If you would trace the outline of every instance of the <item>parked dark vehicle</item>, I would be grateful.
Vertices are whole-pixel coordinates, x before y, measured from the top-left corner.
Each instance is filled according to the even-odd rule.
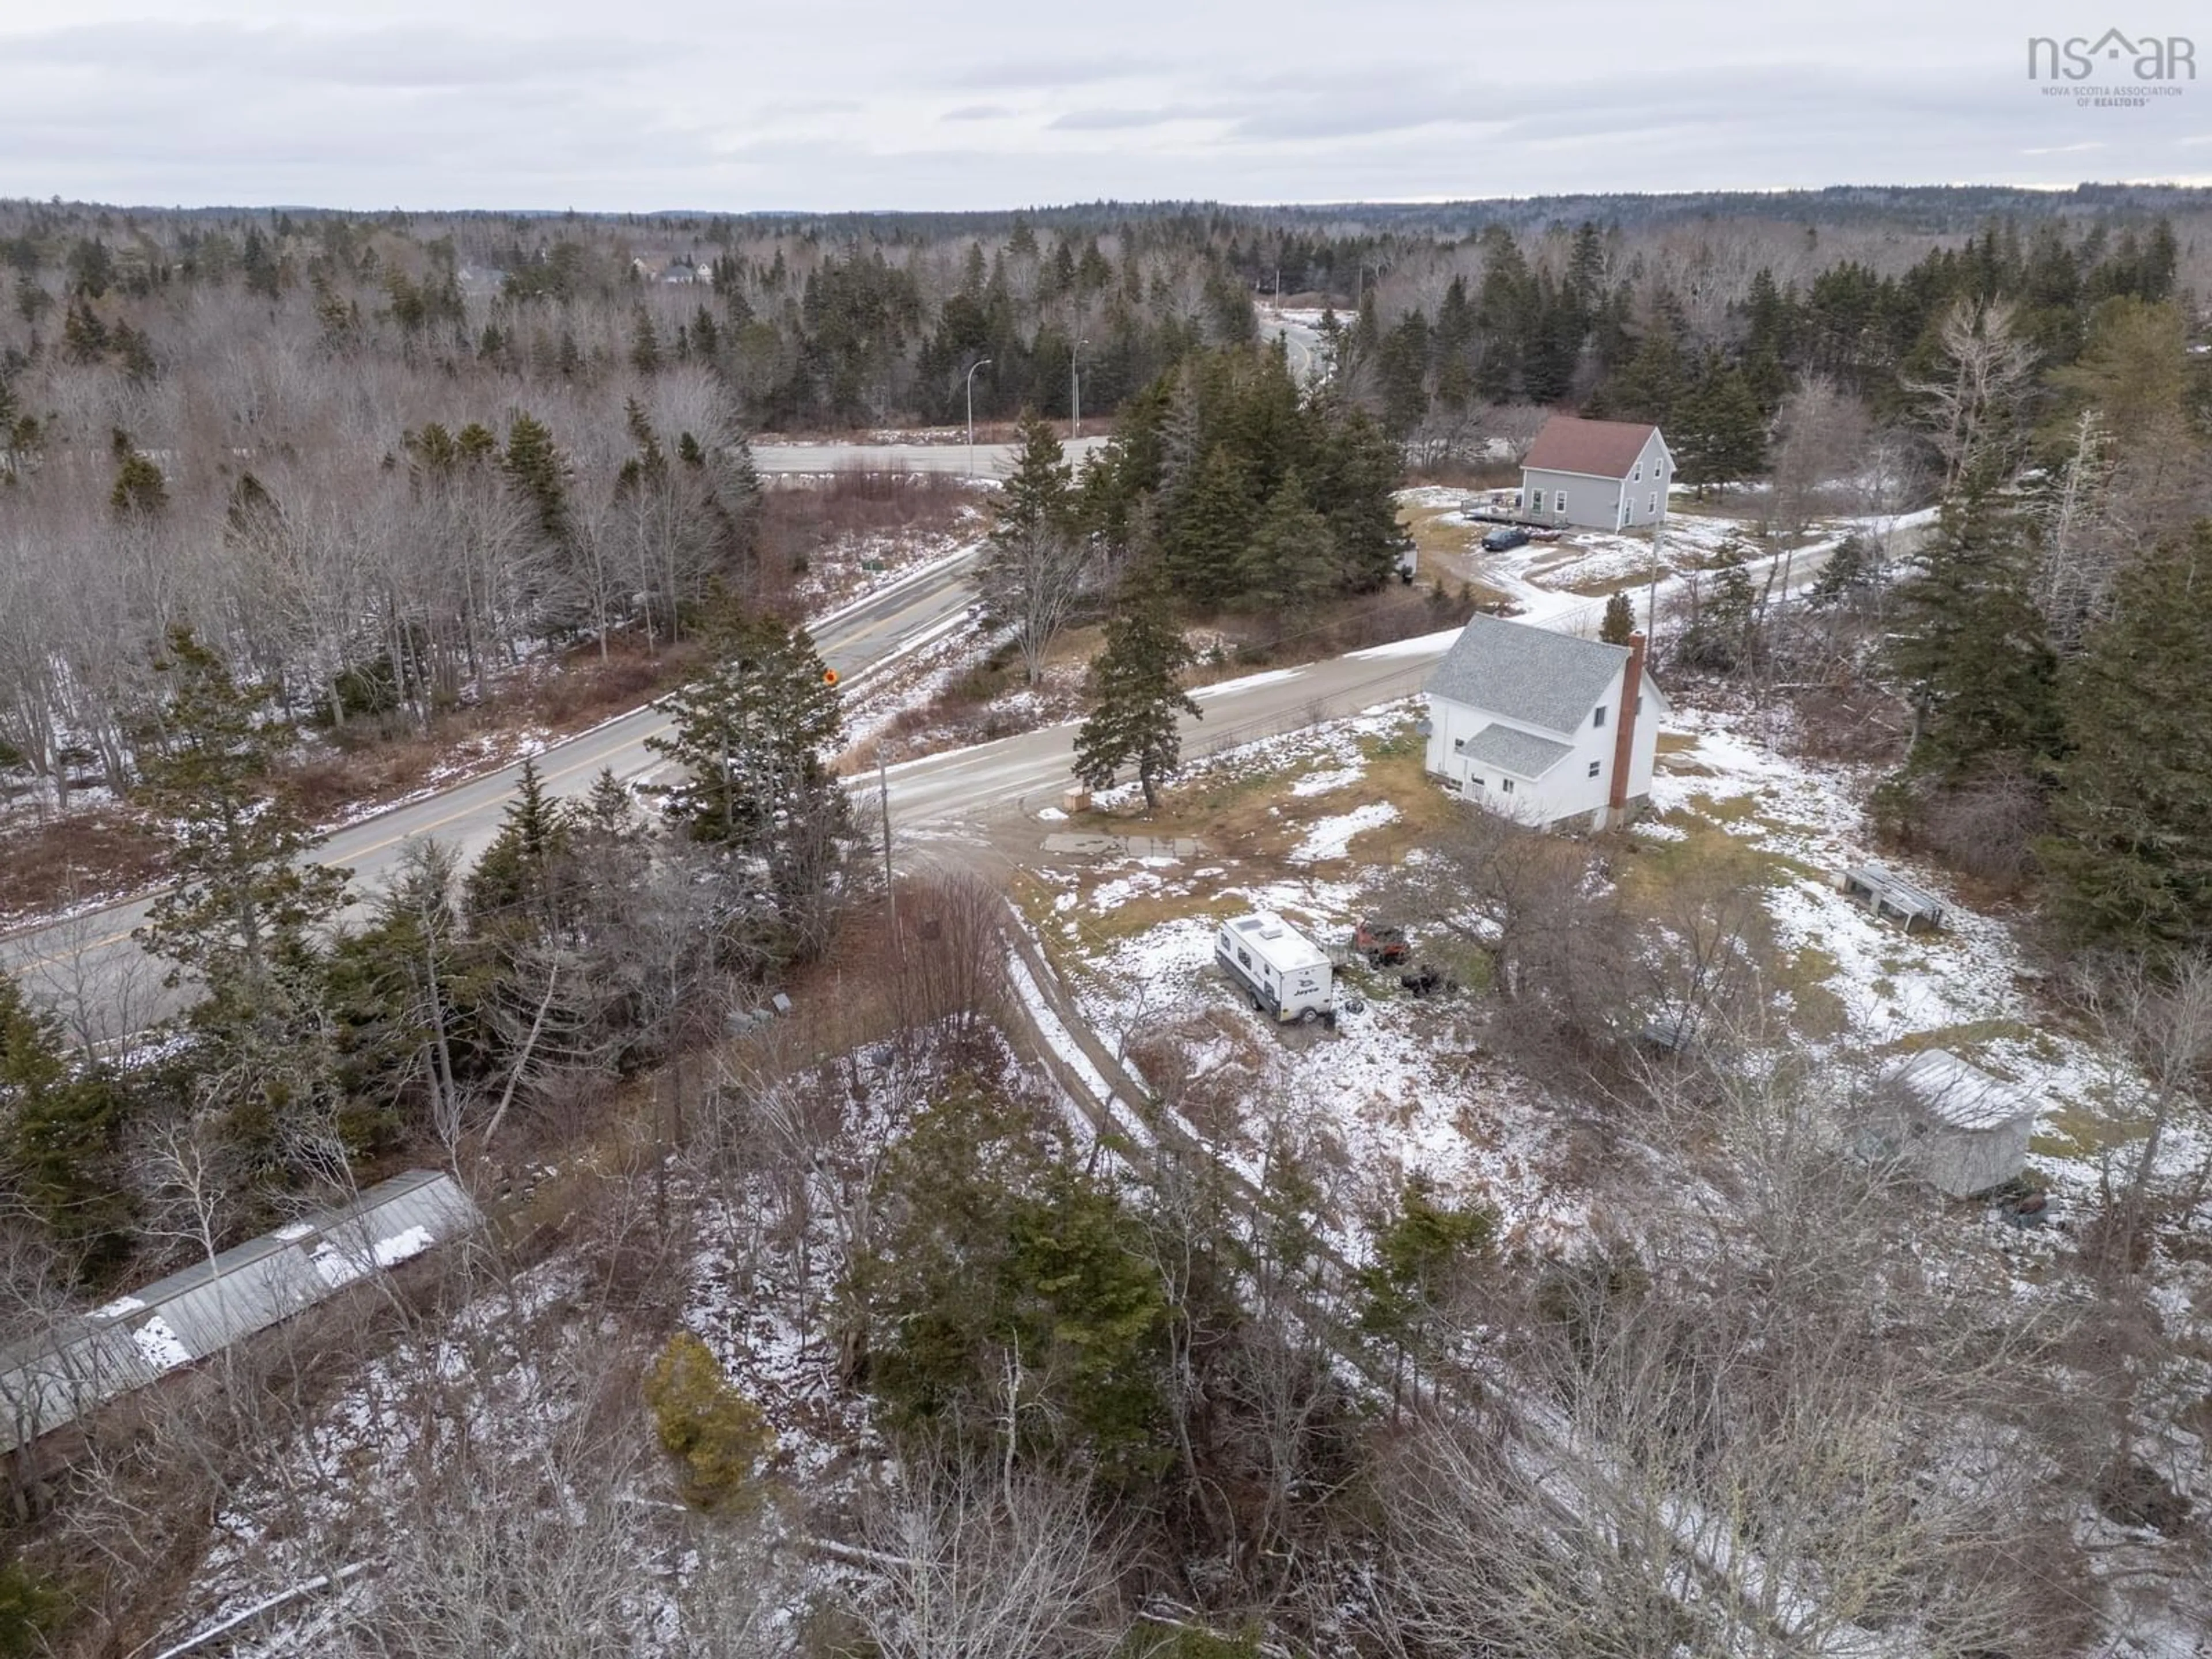
[[[1492,552],[1509,550],[1527,544],[1531,539],[1528,531],[1516,526],[1503,526],[1490,532],[1483,537],[1481,545],[1486,550]]]

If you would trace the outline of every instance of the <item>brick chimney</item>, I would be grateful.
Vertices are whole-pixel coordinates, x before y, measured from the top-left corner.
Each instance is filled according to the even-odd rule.
[[[1609,795],[1607,817],[1610,827],[1618,827],[1626,818],[1638,708],[1645,658],[1646,639],[1644,632],[1632,632],[1628,644],[1629,653],[1623,678],[1621,700],[1615,724],[1616,736]]]

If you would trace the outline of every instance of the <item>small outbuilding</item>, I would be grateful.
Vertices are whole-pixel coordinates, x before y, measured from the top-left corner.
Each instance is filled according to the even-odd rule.
[[[1908,933],[1936,930],[1942,926],[1945,907],[1941,898],[1879,865],[1866,863],[1849,868],[1835,879],[1838,890],[1881,918],[1896,922]]]
[[[1952,1198],[1969,1197],[2003,1185],[2023,1174],[2037,1107],[2035,1101],[2016,1087],[1947,1050],[1932,1048],[1889,1060],[1877,1075],[1873,1116],[1868,1126],[1867,1151],[1873,1156],[1896,1160]]]

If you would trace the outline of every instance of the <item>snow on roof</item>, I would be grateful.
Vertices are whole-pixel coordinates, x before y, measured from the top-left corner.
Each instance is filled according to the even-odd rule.
[[[1881,1070],[1881,1083],[1905,1095],[1929,1115],[1951,1127],[1969,1130],[1995,1129],[2036,1115],[2037,1104],[2020,1090],[1948,1051],[1929,1048],[1892,1060]]]
[[[1579,731],[1630,657],[1628,648],[1479,614],[1471,618],[1430,677],[1425,692],[1471,708],[1570,736]]]
[[[1532,781],[1540,778],[1573,751],[1571,746],[1493,723],[1484,727],[1468,741],[1463,753],[1471,760],[1480,761]]]
[[[376,1269],[386,1268],[476,1226],[481,1218],[473,1202],[447,1174],[417,1170],[370,1188],[350,1204],[312,1214],[175,1273],[39,1335],[0,1348],[0,1452],[26,1443],[128,1391],[279,1322]]]
[[[1261,910],[1226,922],[1225,928],[1243,941],[1279,974],[1330,966],[1328,954],[1275,913]]]
[[[1594,420],[1553,415],[1540,432],[1523,460],[1523,469],[1567,472],[1612,478],[1626,478],[1656,428],[1649,423]]]

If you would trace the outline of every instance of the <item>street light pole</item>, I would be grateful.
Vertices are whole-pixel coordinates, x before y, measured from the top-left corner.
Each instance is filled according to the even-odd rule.
[[[1079,337],[1071,357],[1071,393],[1073,438],[1080,440],[1079,365],[1079,354],[1087,339]]]
[[[972,477],[975,475],[974,423],[972,392],[973,378],[975,370],[989,364],[993,360],[982,359],[971,365],[966,374],[966,394],[969,475]]]

